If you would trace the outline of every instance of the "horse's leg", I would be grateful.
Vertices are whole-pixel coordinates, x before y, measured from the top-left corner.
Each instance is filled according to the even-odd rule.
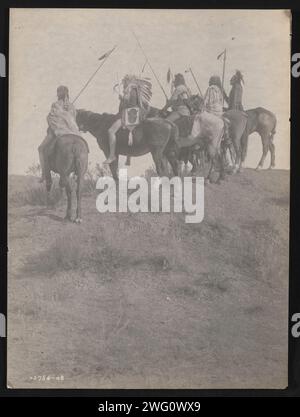
[[[199,170],[203,170],[204,168],[204,152],[203,150],[199,150],[197,153],[197,157],[198,167]]]
[[[162,164],[162,170],[163,168],[164,175],[169,176],[169,168],[168,161],[167,157],[163,155],[161,162]]]
[[[241,157],[239,169],[239,172],[241,172],[244,166],[245,159],[246,159],[248,144],[248,139],[249,135],[246,129],[241,138]]]
[[[263,132],[261,133],[260,133],[262,141],[263,151],[263,153],[256,170],[259,170],[263,168],[263,165],[268,152],[270,148],[270,138],[268,133]]]
[[[238,170],[240,163],[241,157],[241,153],[240,144],[238,138],[235,136],[232,140],[234,150],[236,155],[235,158],[233,173],[236,173]]]
[[[113,177],[116,182],[118,182],[119,178],[118,177],[118,162],[119,158],[117,154],[116,157],[116,159],[111,163],[110,164],[110,169]]]
[[[208,157],[210,162],[210,166],[207,177],[206,176],[206,181],[213,182],[212,176],[213,170],[214,165],[215,157],[216,154],[213,146],[211,145],[213,144],[209,144],[207,149]]]
[[[196,152],[195,154],[196,150],[195,152],[192,152],[191,151],[189,160],[192,165],[191,173],[192,175],[196,174],[198,168],[197,157]]]
[[[230,144],[229,147],[229,152],[231,163],[230,162],[229,166],[234,166],[236,157],[235,150],[233,144]]]
[[[183,176],[184,174],[184,165],[185,165],[183,160],[181,158],[179,161],[179,169],[178,173],[179,171],[179,176]]]
[[[214,158],[211,158],[209,163],[210,165],[207,176],[205,178],[205,183],[213,182],[212,181],[212,175],[214,162]]]
[[[271,155],[271,160],[269,169],[271,169],[275,167],[275,146],[273,142],[274,135],[272,132],[270,135],[270,140],[269,147]]]
[[[185,148],[181,149],[180,149],[178,153],[178,174],[179,176],[183,176],[184,174],[184,169],[185,161],[187,153],[187,149]]]
[[[166,156],[172,168],[174,175],[177,176],[179,175],[179,164],[178,160],[176,156],[176,152],[173,150],[169,152],[168,152]]]
[[[80,174],[77,175],[76,193],[77,203],[76,214],[75,223],[79,223],[78,224],[82,222],[81,207],[81,200],[82,190],[83,176]]]
[[[163,156],[161,148],[155,148],[151,150],[152,157],[155,164],[157,173],[159,177],[163,176],[164,174],[164,169],[162,161],[163,160]]]
[[[79,223],[78,224],[82,222],[81,205],[82,185],[83,185],[84,175],[87,170],[88,164],[88,156],[86,155],[82,155],[82,156],[78,158],[75,162],[76,171],[77,179],[76,191],[77,203],[76,214],[75,223]]]
[[[67,207],[65,219],[66,220],[72,221],[72,190],[69,176],[62,174],[61,173],[60,181],[60,185],[65,187],[67,199]]]
[[[225,176],[224,163],[220,150],[217,153],[217,158],[219,165],[219,169],[220,169],[219,173],[219,177],[218,178],[217,183],[219,183],[222,181],[220,180],[225,180]]]

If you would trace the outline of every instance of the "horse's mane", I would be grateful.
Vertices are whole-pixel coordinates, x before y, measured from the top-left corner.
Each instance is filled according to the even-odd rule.
[[[104,113],[102,114],[82,109],[78,110],[78,114],[84,115],[85,123],[91,130],[98,131],[107,131],[118,117],[120,117],[119,114],[114,114]]]

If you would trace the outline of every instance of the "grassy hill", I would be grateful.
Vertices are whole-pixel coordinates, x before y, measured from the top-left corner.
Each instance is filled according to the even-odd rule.
[[[83,222],[80,226],[62,221],[65,211],[64,200],[51,209],[38,204],[39,200],[23,197],[23,190],[38,187],[32,177],[11,177],[9,185],[9,241],[8,374],[9,384],[14,387],[149,388],[284,387],[287,376],[287,322],[289,218],[289,171],[246,171],[241,174],[233,176],[221,185],[210,185],[205,188],[205,215],[202,224],[185,224],[183,214],[146,214],[116,213],[98,214],[93,193],[83,197]],[[37,376],[51,376],[51,380],[39,381]],[[63,382],[52,379],[64,375]]]

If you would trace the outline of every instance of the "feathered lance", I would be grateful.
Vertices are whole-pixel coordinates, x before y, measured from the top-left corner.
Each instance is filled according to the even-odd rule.
[[[101,63],[98,67],[93,73],[88,80],[84,85],[72,102],[73,103],[74,103],[86,88],[104,64],[115,49],[116,49],[117,45],[116,44],[113,48],[101,56],[98,60],[102,62]]]

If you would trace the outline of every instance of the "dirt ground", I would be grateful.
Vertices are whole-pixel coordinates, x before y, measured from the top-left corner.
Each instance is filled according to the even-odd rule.
[[[259,171],[247,170],[241,174],[232,176],[221,185],[212,184],[205,188],[205,217],[201,224],[185,224],[183,214],[163,214],[97,213],[94,195],[83,197],[84,222],[80,225],[63,222],[65,210],[64,203],[52,209],[39,205],[9,205],[8,345],[8,386],[16,388],[44,388],[48,387],[75,388],[283,388],[287,385],[288,283],[289,171]],[[20,178],[11,178],[10,194],[20,187]]]

